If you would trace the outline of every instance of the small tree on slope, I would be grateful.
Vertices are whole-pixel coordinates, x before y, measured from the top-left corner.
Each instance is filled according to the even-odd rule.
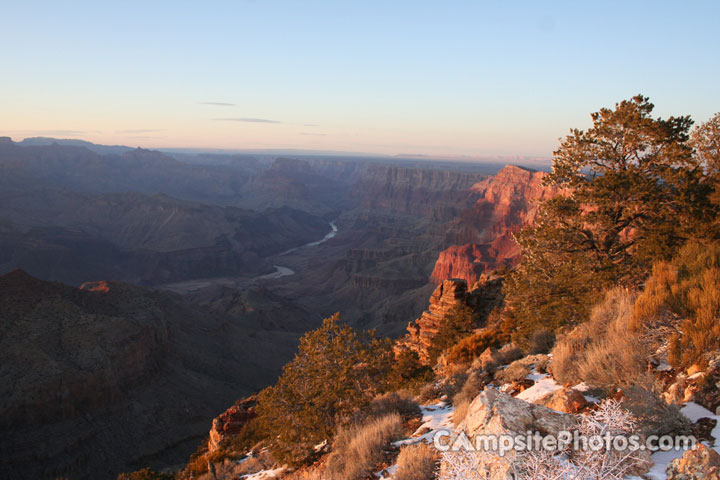
[[[285,366],[277,384],[262,391],[258,399],[258,413],[260,423],[264,429],[274,455],[280,462],[296,465],[301,463],[312,454],[315,445],[332,438],[336,426],[343,423],[360,408],[368,404],[375,395],[382,392],[386,387],[393,357],[390,341],[377,340],[372,332],[359,332],[346,325],[341,325],[339,313],[324,320],[321,327],[304,335],[300,341],[299,350],[294,359]]]

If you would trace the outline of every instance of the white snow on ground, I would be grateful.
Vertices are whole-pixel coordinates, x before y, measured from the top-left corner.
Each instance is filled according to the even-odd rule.
[[[454,410],[453,406],[445,403],[447,402],[440,402],[432,405],[421,406],[421,411],[423,416],[422,420],[422,424],[411,437],[393,443],[393,445],[400,446],[418,443],[424,441],[429,443],[432,442],[433,435],[440,429],[453,429],[452,417]],[[425,432],[421,436],[419,432]]]
[[[421,442],[432,443],[434,434],[439,430],[453,430],[452,416],[454,411],[453,406],[442,401],[435,404],[421,406],[422,418],[422,423],[411,437],[394,442],[393,445],[399,447],[420,443]],[[392,479],[397,469],[397,463],[375,474],[376,477],[382,480]]]
[[[715,428],[711,431],[711,436],[715,438],[714,445],[710,445],[709,442],[703,442],[708,446],[712,447],[720,453],[720,416],[714,414],[709,410],[694,402],[687,402],[681,409],[681,413],[691,420],[694,423],[701,418],[709,418],[717,421]]]
[[[591,389],[586,383],[582,382],[572,387],[575,390],[583,394],[586,400],[591,403],[600,403],[601,400],[599,398],[589,395],[586,392]]]
[[[252,480],[269,480],[278,478],[286,469],[283,467],[275,469],[269,470],[264,470],[251,474],[244,475],[240,477],[241,479]]]
[[[519,393],[516,398],[523,400],[530,403],[542,398],[547,395],[551,394],[557,390],[562,388],[552,377],[546,377],[539,380],[531,387]]]
[[[673,450],[664,452],[656,452],[651,456],[655,464],[645,476],[652,480],[667,480],[666,470],[669,463],[676,459],[681,457],[684,452],[683,450]],[[691,422],[695,423],[701,418],[711,418],[717,420],[718,424],[710,434],[716,439],[715,446],[707,445],[714,447],[716,451],[720,452],[720,448],[717,441],[720,437],[720,416],[716,416],[710,411],[698,404],[693,402],[687,402],[681,409],[681,413],[687,417]],[[631,480],[637,479],[640,477],[631,477]],[[708,442],[703,443],[708,444]]]
[[[657,452],[652,455],[652,459],[654,463],[653,467],[643,476],[653,480],[666,480],[667,478],[666,469],[670,462],[681,457],[684,451],[680,450],[672,450],[665,452]],[[633,476],[628,478],[631,480],[640,479],[640,477]]]
[[[693,402],[687,402],[681,409],[681,413],[689,419],[694,423],[698,421],[699,419],[704,417],[715,418],[715,416],[712,412],[698,404]]]

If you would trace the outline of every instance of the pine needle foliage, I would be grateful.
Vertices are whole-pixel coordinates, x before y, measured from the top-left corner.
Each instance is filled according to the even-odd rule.
[[[573,129],[554,153],[552,172],[545,177],[544,183],[557,189],[557,195],[541,204],[535,225],[524,229],[516,238],[523,255],[523,262],[509,277],[504,286],[509,315],[514,317],[520,337],[526,337],[540,325],[553,329],[582,322],[588,318],[591,306],[600,300],[604,291],[614,285],[629,286],[638,284],[649,272],[654,260],[671,258],[674,251],[689,240],[713,234],[709,219],[715,219],[717,207],[711,203],[712,186],[707,177],[702,161],[689,143],[692,120],[687,116],[664,119],[652,117],[653,106],[647,97],[639,95],[615,105],[614,109],[604,108],[592,115],[593,126],[588,131]]]
[[[285,366],[277,384],[262,391],[258,399],[258,419],[264,430],[273,454],[280,462],[298,466],[313,454],[315,445],[332,438],[337,426],[344,424],[360,409],[368,405],[376,395],[386,390],[393,359],[390,341],[376,339],[373,332],[360,332],[342,323],[338,313],[324,320],[321,327],[304,335],[301,339],[298,352],[292,361]]]

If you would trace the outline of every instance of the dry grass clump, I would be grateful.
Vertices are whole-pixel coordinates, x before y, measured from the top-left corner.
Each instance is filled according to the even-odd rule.
[[[394,476],[394,480],[431,480],[435,478],[434,474],[436,469],[437,451],[431,446],[424,443],[414,445],[410,445],[401,449],[397,461],[398,467]]]
[[[371,418],[363,424],[342,428],[338,432],[333,443],[332,451],[328,458],[326,470],[322,478],[350,480],[363,480],[374,472],[376,465],[382,461],[384,456],[384,449],[388,447],[391,442],[402,437],[403,431],[403,421],[401,416],[395,412],[385,416],[377,418]]]
[[[629,326],[634,304],[634,297],[624,289],[615,289],[608,292],[604,300],[593,308],[590,319],[557,342],[552,352],[551,369],[556,379],[561,383],[577,383],[582,381],[593,387],[600,388],[609,392],[617,388],[637,383],[646,371],[648,354],[638,333],[631,330]]]
[[[406,421],[418,417],[422,415],[419,404],[415,401],[411,393],[407,391],[394,391],[377,396],[370,404],[367,411],[367,416],[378,417],[382,417],[392,413],[398,413]]]
[[[642,294],[638,297],[634,306],[630,324],[630,328],[636,331],[640,331],[645,323],[654,318],[658,317],[662,311],[670,301],[673,295],[677,293],[677,284],[678,278],[677,269],[667,262],[659,262],[653,265],[652,275],[647,280]]]
[[[315,465],[307,467],[288,474],[288,475],[281,477],[285,480],[324,480],[322,468]]]
[[[529,354],[545,354],[549,353],[555,343],[556,337],[553,332],[544,328],[540,328],[533,333],[529,341]]]
[[[453,422],[455,426],[458,426],[465,418],[470,405],[477,395],[479,395],[485,385],[478,373],[474,371],[468,378],[463,387],[460,391],[453,399],[454,412],[453,413]]]
[[[652,275],[648,278],[643,292],[638,298],[632,316],[631,327],[637,331],[645,330],[659,324],[670,323],[678,330],[671,338],[668,360],[674,365],[686,367],[696,363],[704,363],[703,354],[716,349],[720,339],[720,324],[717,320],[720,316],[720,244],[711,244],[690,243],[679,251],[678,255],[670,262],[659,262],[654,265]],[[682,322],[671,320],[682,317]]]
[[[531,372],[529,365],[526,364],[520,360],[517,360],[504,369],[499,371],[495,375],[495,380],[501,384],[517,382],[526,378]]]
[[[488,348],[495,348],[500,346],[502,342],[501,336],[499,331],[492,327],[485,327],[468,336],[461,339],[447,351],[447,362],[451,364],[468,364],[483,353]]]

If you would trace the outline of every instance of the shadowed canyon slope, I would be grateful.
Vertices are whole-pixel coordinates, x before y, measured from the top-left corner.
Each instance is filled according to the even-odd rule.
[[[341,311],[344,320],[358,327],[376,327],[381,335],[398,336],[424,310],[435,286],[430,280],[456,276],[468,279],[513,259],[510,233],[534,217],[533,201],[547,194],[540,184],[541,173],[508,166],[493,178],[500,166],[392,159],[316,157],[291,158],[239,155],[180,154],[173,156],[145,150],[49,144],[28,146],[0,141],[0,274],[13,271],[0,279],[2,327],[3,442],[3,477],[24,478],[27,471],[39,478],[113,478],[120,472],[147,465],[163,467],[185,459],[207,431],[209,421],[239,397],[273,382],[283,364],[292,358],[300,334],[318,326],[322,318]],[[338,231],[320,243],[329,232],[331,221]],[[451,257],[454,250],[463,250],[461,259]],[[278,269],[284,276],[267,275]]]
[[[107,282],[95,291],[38,280],[19,270],[0,277],[0,352],[2,400],[0,404],[3,434],[0,439],[3,478],[113,478],[121,471],[147,464],[161,466],[181,462],[198,444],[209,420],[235,399],[265,386],[292,355],[298,338],[309,322],[309,314],[292,307],[268,292],[255,292],[254,304],[264,303],[267,311],[290,316],[293,320],[276,326],[261,316],[249,314],[242,309],[246,298],[236,298],[222,305],[196,305],[182,297],[117,282]]]

